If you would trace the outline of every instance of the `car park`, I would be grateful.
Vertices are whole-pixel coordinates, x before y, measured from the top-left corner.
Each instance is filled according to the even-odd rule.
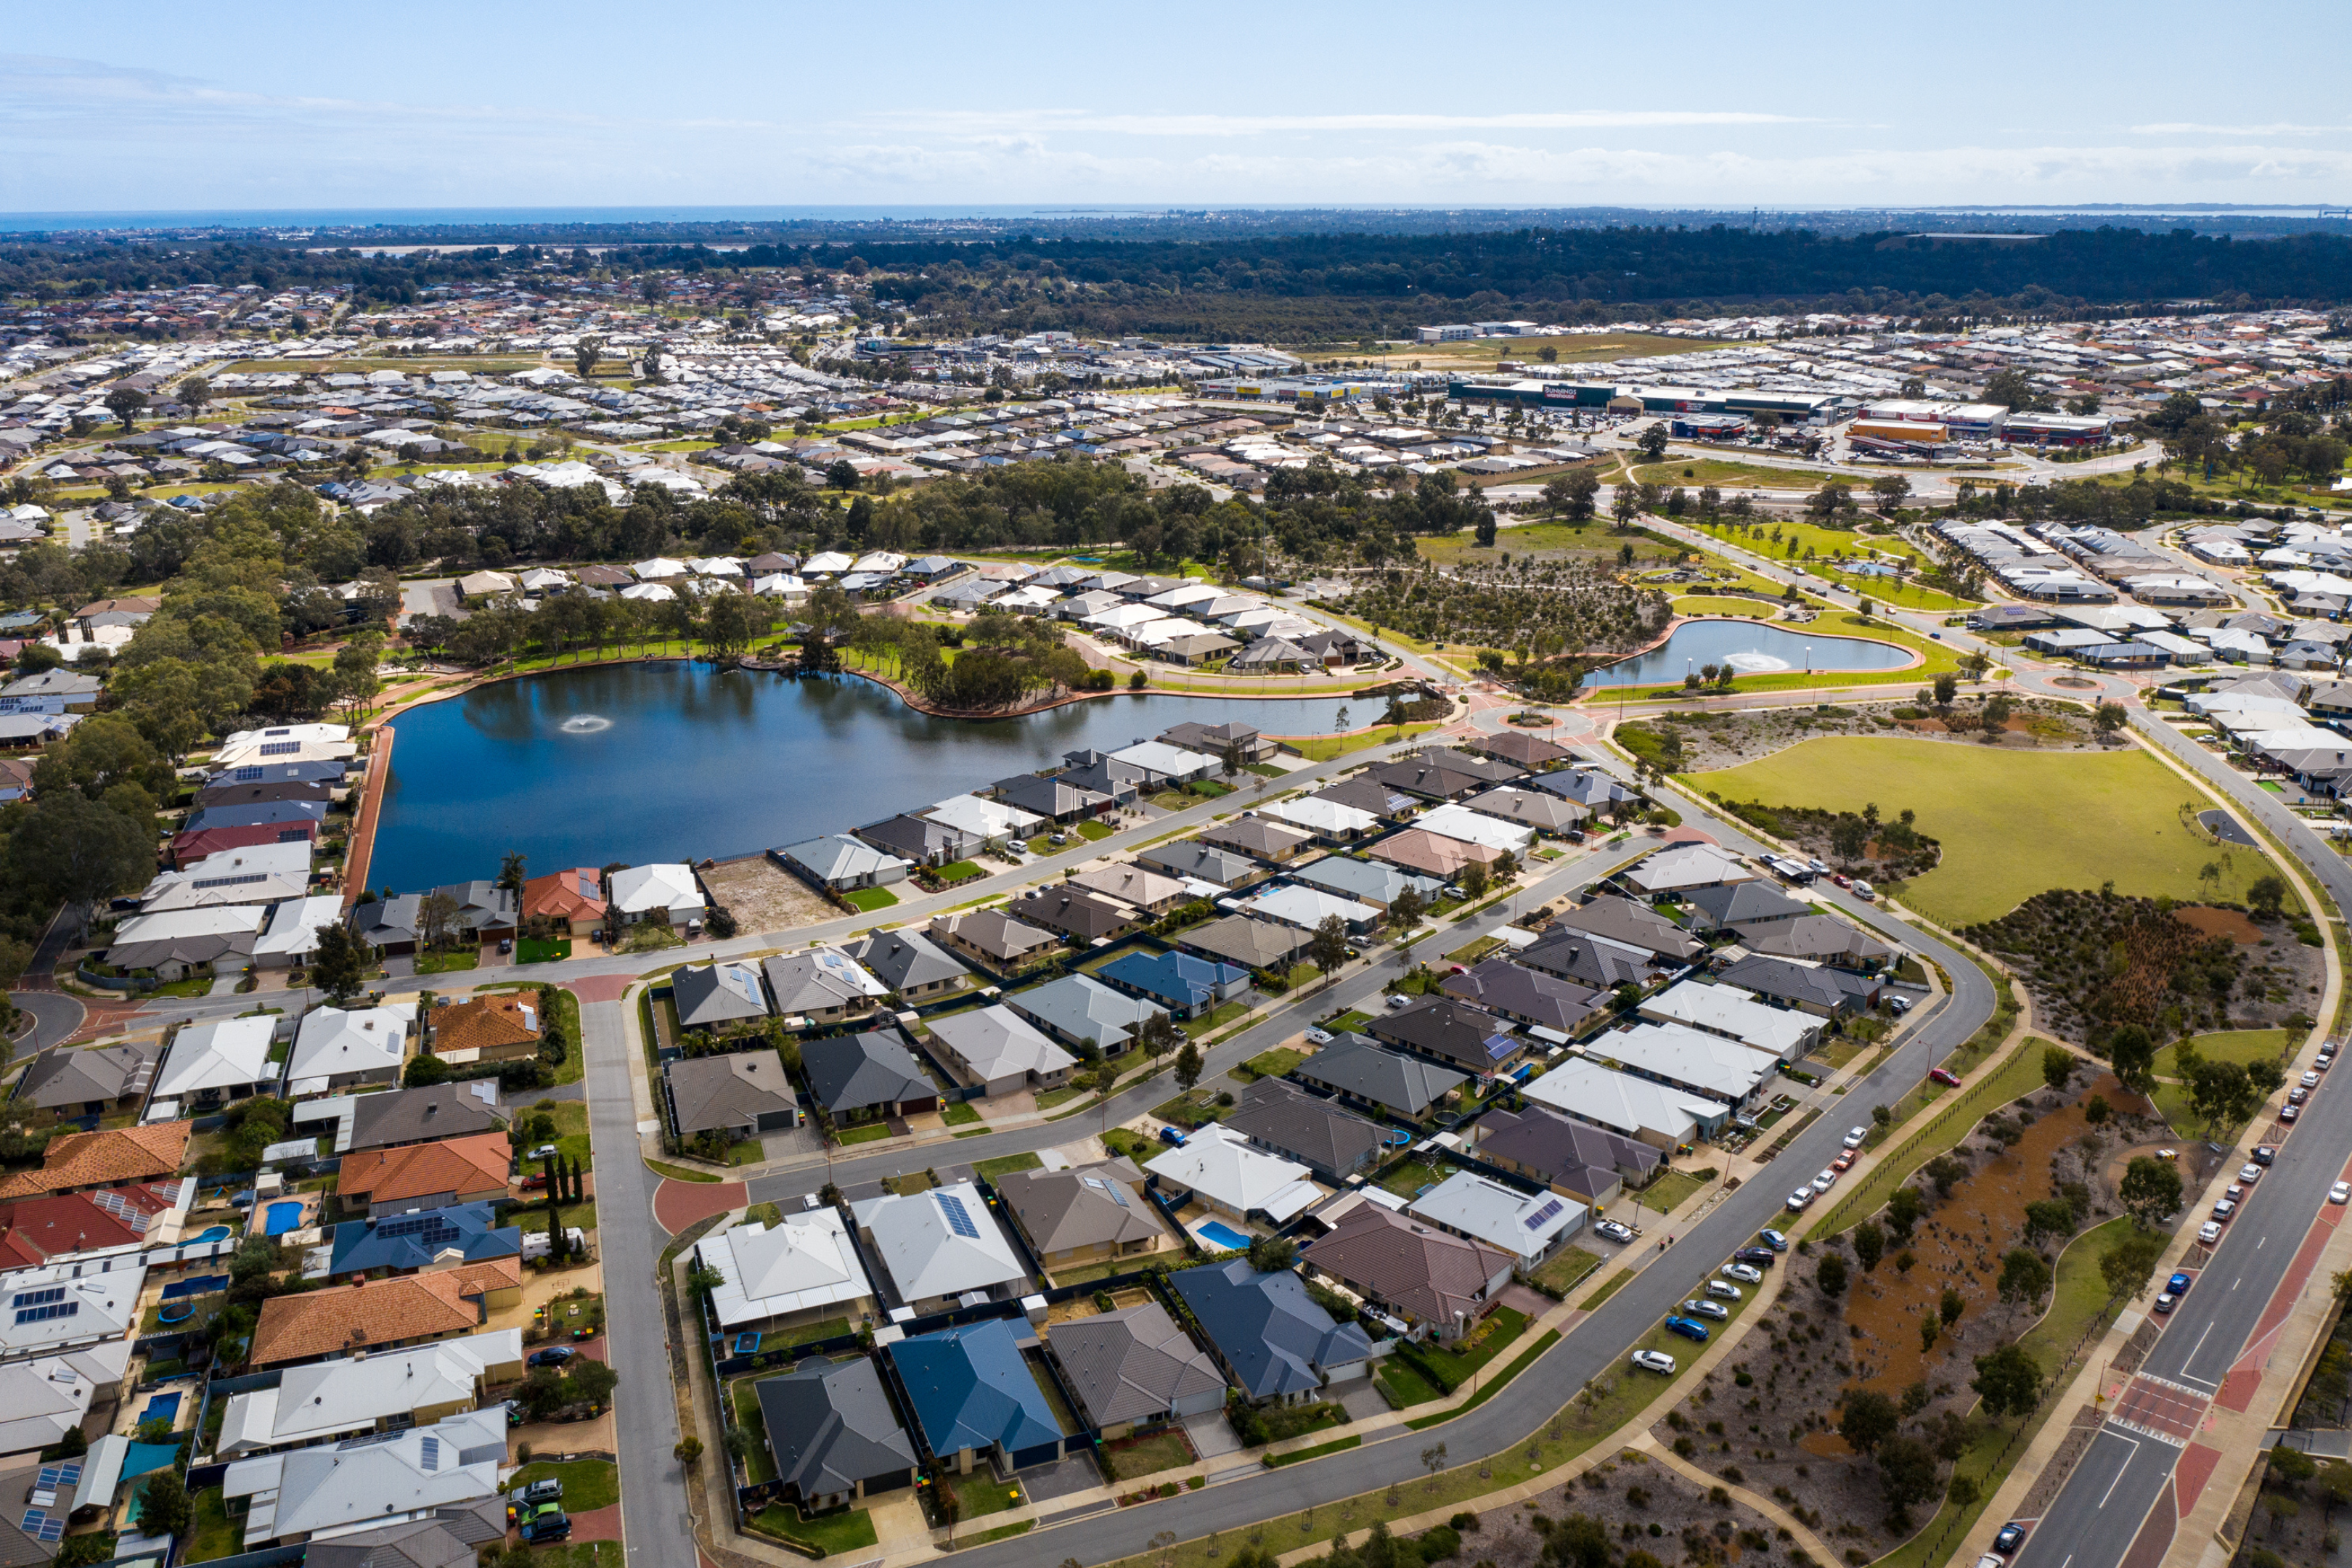
[[[2250,1163],[2241,1168],[2237,1182],[2250,1187],[2259,1182],[2263,1173],[2263,1168],[2260,1164]]]
[[[1720,1300],[1736,1301],[1744,1300],[1743,1294],[1738,1287],[1721,1279],[1711,1279],[1706,1282],[1705,1289],[1706,1295]]]
[[[1681,1302],[1681,1311],[1686,1315],[1703,1317],[1717,1321],[1727,1321],[1729,1316],[1728,1310],[1718,1302],[1694,1299]]]
[[[2338,1181],[2330,1187],[2328,1200],[2331,1204],[2342,1205],[2352,1200],[2352,1183]]]
[[[1843,1137],[1842,1141],[1844,1147],[1848,1149],[1857,1149],[1866,1141],[1868,1134],[1868,1127],[1857,1126],[1851,1129]]]
[[[2201,1244],[2210,1245],[2217,1243],[2221,1238],[2223,1227],[2218,1222],[2209,1221],[2201,1225],[2197,1237]]]
[[[1636,1239],[1635,1233],[1629,1227],[1615,1220],[1600,1220],[1593,1226],[1596,1233],[1607,1239],[1623,1244],[1630,1243]]]
[[[2235,1201],[2226,1197],[2214,1204],[2210,1216],[2217,1221],[2226,1222],[2234,1215],[2237,1206]]]
[[[1811,1187],[1810,1185],[1794,1190],[1786,1200],[1786,1206],[1792,1211],[1801,1211],[1811,1203],[1816,1194]]]
[[[1993,1550],[2005,1556],[2013,1555],[2024,1542],[2028,1527],[2021,1521],[2011,1521],[1997,1534],[1993,1542]]]
[[[1928,1076],[1931,1080],[1947,1087],[1959,1087],[1961,1081],[1959,1078],[1945,1068],[1938,1067],[1930,1069]]]
[[[545,1348],[532,1353],[528,1359],[528,1364],[532,1367],[546,1366],[563,1366],[579,1352],[568,1346],[558,1345]]]
[[[1678,1364],[1674,1357],[1664,1352],[1652,1350],[1637,1350],[1633,1352],[1630,1359],[1632,1366],[1635,1369],[1667,1376],[1675,1375]]]
[[[2276,1153],[2275,1148],[2267,1144],[2253,1148],[2251,1156],[2253,1164],[2262,1167],[2268,1167],[2273,1163]]]
[[[1669,1331],[1697,1342],[1705,1342],[1710,1338],[1710,1331],[1706,1326],[1693,1320],[1676,1315],[1666,1318],[1664,1326]]]
[[[1770,1247],[1759,1246],[1749,1246],[1739,1249],[1734,1253],[1734,1260],[1761,1268],[1769,1269],[1777,1265],[1778,1256]]]
[[[1720,1271],[1724,1277],[1748,1285],[1759,1285],[1763,1283],[1763,1277],[1759,1270],[1745,1263],[1730,1262],[1723,1266]]]
[[[1778,1229],[1766,1228],[1759,1231],[1759,1239],[1775,1252],[1786,1252],[1790,1245],[1789,1238]]]

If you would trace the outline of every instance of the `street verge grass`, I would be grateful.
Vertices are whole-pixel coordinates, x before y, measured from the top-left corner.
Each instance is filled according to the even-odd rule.
[[[1282,1454],[1267,1454],[1261,1461],[1266,1468],[1276,1468],[1359,1447],[1362,1440],[1360,1436],[1352,1435],[1328,1443]]]
[[[1635,1270],[1630,1268],[1620,1269],[1602,1284],[1601,1288],[1580,1304],[1580,1310],[1588,1312],[1595,1310],[1633,1277]]]

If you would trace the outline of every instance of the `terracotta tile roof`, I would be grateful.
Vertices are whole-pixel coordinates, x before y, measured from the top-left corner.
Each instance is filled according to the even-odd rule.
[[[501,994],[479,997],[433,1012],[433,1050],[436,1055],[468,1049],[486,1050],[538,1041],[536,993],[531,993],[528,1001],[517,994]]]
[[[185,1157],[192,1129],[186,1121],[171,1121],[130,1128],[76,1133],[55,1139],[47,1147],[43,1166],[37,1170],[18,1172],[0,1181],[0,1199],[34,1196],[175,1174]]]
[[[29,1198],[0,1205],[0,1262],[11,1266],[36,1266],[52,1255],[137,1243],[141,1234],[97,1205],[87,1194]]]
[[[476,1302],[467,1299],[495,1288],[520,1286],[520,1265],[511,1260],[484,1264],[273,1298],[263,1303],[253,1342],[251,1364],[265,1366],[358,1349],[472,1331],[479,1328],[483,1316]]]
[[[347,1156],[337,1186],[345,1198],[363,1197],[373,1204],[384,1204],[448,1193],[461,1195],[507,1188],[512,1156],[511,1143],[503,1133],[487,1133]]]
[[[602,893],[601,873],[596,868],[578,868],[525,880],[520,911],[525,917],[542,916],[570,921],[583,915],[601,919],[607,907]]]

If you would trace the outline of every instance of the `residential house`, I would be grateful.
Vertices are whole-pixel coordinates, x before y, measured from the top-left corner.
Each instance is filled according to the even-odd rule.
[[[1567,909],[1546,928],[1547,935],[1562,931],[1582,933],[1643,950],[1673,965],[1690,963],[1706,952],[1705,944],[1667,916],[1648,905],[1609,894]]]
[[[1335,1094],[1343,1101],[1405,1122],[1420,1123],[1452,1093],[1469,1081],[1469,1075],[1444,1068],[1418,1056],[1388,1050],[1362,1034],[1343,1033],[1292,1070],[1291,1076],[1307,1086]]]
[[[1596,814],[1615,816],[1637,805],[1643,798],[1637,790],[1596,769],[1569,768],[1533,774],[1527,783],[1584,806]]]
[[[593,936],[604,921],[607,907],[603,889],[603,873],[596,868],[583,866],[525,880],[519,911],[524,922],[545,921],[562,934],[577,940]]]
[[[1723,1102],[1751,1115],[1765,1099],[1779,1064],[1776,1057],[1724,1036],[1675,1023],[1646,1022],[1596,1036],[1587,1046],[1588,1057],[1613,1063],[1623,1070],[1677,1089]]]
[[[911,868],[910,860],[846,835],[829,835],[794,844],[771,853],[788,868],[819,887],[836,893],[903,882]]]
[[[152,1079],[156,1058],[150,1048],[130,1043],[70,1049],[52,1049],[36,1057],[18,1083],[16,1100],[67,1117],[99,1114],[142,1098]]]
[[[1313,835],[1258,815],[1245,813],[1224,823],[1211,826],[1196,836],[1196,843],[1227,850],[1277,866],[1289,860],[1315,843]]]
[[[1316,796],[1306,796],[1257,807],[1258,816],[1276,820],[1322,843],[1331,845],[1349,845],[1373,836],[1381,830],[1382,819],[1369,812]]]
[[[1603,992],[1496,957],[1489,957],[1465,972],[1449,974],[1442,986],[1446,994],[1494,1014],[1527,1026],[1554,1044],[1563,1044],[1611,1011],[1611,999]]]
[[[483,1549],[504,1539],[506,1500],[495,1492],[487,1498],[439,1509],[430,1515],[326,1539],[315,1539],[304,1547],[304,1568],[385,1568],[389,1563],[404,1568],[461,1568],[477,1562]]]
[[[1535,827],[1476,811],[1465,805],[1449,804],[1437,805],[1416,819],[1415,827],[1418,831],[1482,847],[1502,855],[1523,858],[1531,852],[1538,836]]]
[[[1621,874],[1628,885],[1651,897],[1664,894],[1682,895],[1703,889],[1758,879],[1758,874],[1735,855],[1713,844],[1692,842],[1663,848]]]
[[[1370,778],[1385,788],[1425,801],[1459,801],[1496,782],[1480,772],[1467,771],[1424,756],[1403,758],[1373,766],[1370,771]],[[1515,769],[1506,776],[1516,776]]]
[[[1046,818],[1004,803],[965,794],[947,799],[919,814],[978,838],[985,847],[1002,848],[1017,839],[1026,839],[1046,827]]]
[[[984,967],[1002,974],[1017,972],[1050,953],[1060,941],[1053,932],[1022,922],[997,908],[936,916],[927,927],[928,933],[950,951],[975,960]]]
[[[1156,740],[1171,747],[1222,759],[1229,749],[1237,752],[1243,765],[1265,762],[1278,752],[1278,746],[1255,728],[1235,721],[1209,726],[1193,721],[1178,723],[1159,735]]]
[[[908,1003],[929,1000],[951,994],[961,987],[970,973],[921,931],[908,930],[869,931],[839,945],[839,952],[883,984],[891,992]]]
[[[938,868],[966,859],[984,848],[982,839],[962,829],[924,817],[902,814],[856,829],[852,833],[885,856],[896,858],[911,864]]]
[[[247,1360],[252,1366],[263,1368],[443,1340],[478,1330],[488,1311],[520,1304],[520,1265],[503,1260],[383,1279],[362,1279],[348,1285],[272,1298],[262,1304]]]
[[[852,1210],[868,1253],[885,1270],[900,1303],[924,1315],[1003,1296],[1027,1281],[1027,1271],[997,1222],[991,1205],[969,1181],[903,1195],[886,1194],[856,1202]]]
[[[1177,840],[1139,850],[1135,858],[1141,864],[1172,877],[1208,883],[1231,890],[1268,876],[1267,868],[1240,854],[1192,840]]]
[[[1133,1045],[1143,1023],[1161,1009],[1153,1003],[1107,985],[1094,976],[1071,973],[1037,986],[1008,994],[1005,1005],[1050,1037],[1075,1049],[1090,1044],[1106,1056],[1118,1056]]]
[[[989,786],[999,802],[1049,822],[1064,825],[1101,815],[1118,804],[1109,795],[1076,785],[1057,777],[1019,773]]]
[[[658,863],[623,868],[611,873],[606,884],[606,900],[625,925],[656,921],[680,930],[701,920],[707,912],[706,900],[689,866],[675,863]]]
[[[1050,1344],[1088,1426],[1108,1442],[1185,1417],[1216,1411],[1224,1404],[1227,1385],[1215,1360],[1195,1344],[1163,1306],[1155,1300],[1066,1322],[1053,1329]]]
[[[1065,1433],[1039,1381],[1044,1370],[1028,1363],[1012,1321],[992,1319],[902,1340],[887,1348],[889,1361],[911,1403],[923,1441],[938,1464],[969,1475],[976,1458],[1006,1473],[1063,1458]]]
[[[1063,884],[1036,890],[1004,906],[1009,915],[1028,924],[1055,931],[1079,946],[1113,942],[1133,931],[1144,921],[1141,911],[1082,888]]]
[[[847,956],[827,948],[812,948],[800,952],[774,955],[761,962],[761,970],[776,1013],[792,1027],[795,1019],[821,1025],[863,1016],[883,1007],[887,990],[881,981]]]
[[[768,1002],[760,969],[749,961],[736,960],[680,967],[670,975],[673,1003],[679,1028],[707,1031],[768,1016]]]
[[[1695,889],[1683,900],[1689,910],[1683,922],[1691,930],[1701,931],[1727,931],[1734,928],[1765,932],[1815,912],[1812,906],[1790,898],[1769,884],[1760,880],[1748,880]]]
[[[1753,954],[1727,966],[1718,975],[1718,989],[1736,987],[1761,1002],[1827,1019],[1853,1016],[1875,1006],[1885,989],[1885,978],[1791,958]]]
[[[1221,767],[1218,757],[1157,741],[1145,741],[1109,753],[1110,759],[1142,773],[1152,787],[1177,785],[1207,779]]]
[[[1580,832],[1592,815],[1588,808],[1547,792],[1504,784],[1469,798],[1465,805],[1472,811],[1521,826],[1548,837],[1559,837]]]
[[[836,1123],[881,1117],[896,1117],[937,1110],[940,1090],[908,1047],[898,1026],[891,1023],[862,1033],[805,1040],[801,1048],[803,1072],[814,1100]]]
[[[1643,1018],[1683,1025],[1742,1043],[1783,1061],[1793,1061],[1819,1043],[1823,1026],[1820,1019],[1806,1012],[1767,1005],[1735,984],[1685,981],[1642,1003],[1638,1010]]]
[[[193,1128],[189,1122],[174,1121],[54,1136],[44,1150],[41,1166],[0,1173],[0,1200],[67,1193],[176,1177],[184,1160]]]
[[[480,1134],[346,1156],[338,1184],[338,1196],[347,1207],[357,1202],[366,1202],[371,1215],[380,1216],[459,1204],[501,1200],[507,1198],[513,1162],[512,1148],[502,1132]]]
[[[436,888],[433,892],[449,900],[457,908],[450,921],[450,931],[474,943],[513,938],[517,931],[519,901],[514,891],[488,880],[476,879]]]
[[[1326,919],[1337,919],[1349,935],[1360,937],[1370,932],[1384,918],[1381,908],[1308,885],[1284,883],[1262,889],[1241,902],[1243,913],[1313,934]]]
[[[412,894],[361,902],[352,909],[349,922],[352,934],[377,955],[404,955],[415,953],[421,938],[420,896]]]
[[[1245,997],[1252,983],[1248,970],[1182,952],[1149,952],[1139,951],[1126,953],[1097,970],[1096,980],[1150,1003],[1176,1018],[1188,1020],[1210,1015],[1225,1002]]]
[[[1504,851],[1483,845],[1426,831],[1418,827],[1409,827],[1370,845],[1365,852],[1368,856],[1450,884],[1470,864],[1491,867],[1501,858]]]
[[[1511,729],[1492,732],[1476,733],[1461,742],[1461,749],[1502,762],[1527,772],[1538,771],[1572,759],[1573,753],[1567,748],[1522,730]]]
[[[1122,1161],[1086,1168],[1008,1173],[994,1184],[1005,1209],[1049,1275],[1101,1263],[1139,1262],[1176,1244],[1140,1189],[1139,1176]]]
[[[415,1516],[496,1497],[507,1448],[505,1414],[496,1408],[449,1415],[430,1426],[411,1427],[388,1437],[314,1446],[237,1460],[227,1466],[221,1484],[224,1502],[244,1504],[243,1545],[247,1552],[279,1543],[291,1545],[372,1522],[404,1523]]]
[[[759,1379],[753,1386],[781,1490],[813,1513],[863,1501],[869,1496],[914,1486],[919,1464],[913,1443],[898,1420],[875,1361],[862,1354],[831,1361],[812,1357],[787,1373]]]
[[[1314,792],[1303,798],[1331,803],[1371,816],[1380,821],[1395,822],[1405,818],[1424,804],[1412,795],[1387,786],[1370,773],[1360,773]]]
[[[1301,1255],[1306,1265],[1350,1289],[1376,1309],[1399,1320],[1413,1336],[1444,1342],[1462,1338],[1495,1307],[1514,1276],[1514,1256],[1376,1204],[1365,1203],[1349,1211],[1333,1229],[1309,1245]]]
[[[523,1250],[520,1226],[497,1225],[497,1203],[483,1201],[344,1222],[328,1228],[326,1241],[305,1255],[304,1279],[343,1278],[354,1274],[399,1275],[518,1258]]]
[[[1600,1212],[1615,1201],[1627,1183],[1644,1186],[1667,1158],[1664,1151],[1631,1137],[1570,1119],[1538,1104],[1519,1112],[1492,1108],[1475,1123],[1475,1152],[1479,1159],[1517,1175],[1545,1184],[1549,1188]]]
[[[798,1100],[775,1053],[767,1048],[670,1060],[663,1065],[663,1082],[677,1137],[688,1142],[705,1131],[716,1131],[735,1142],[800,1126]]]
[[[1196,1201],[1213,1212],[1245,1221],[1257,1215],[1276,1226],[1286,1224],[1325,1195],[1307,1166],[1253,1147],[1247,1137],[1223,1124],[1211,1122],[1191,1133],[1182,1145],[1167,1150],[1144,1165],[1152,1184],[1172,1202]]]
[[[1400,893],[1411,889],[1425,907],[1443,894],[1444,878],[1417,873],[1390,863],[1335,855],[1328,856],[1288,872],[1289,879],[1387,910]]]
[[[333,1120],[337,1128],[332,1152],[360,1152],[503,1130],[495,1081],[484,1079],[311,1101],[294,1107],[297,1129],[320,1120]]]
[[[1449,996],[1429,997],[1410,1006],[1375,1017],[1364,1026],[1380,1042],[1478,1076],[1490,1076],[1511,1065],[1526,1051],[1528,1043],[1508,1034],[1509,1026],[1492,1014]]]
[[[33,1358],[0,1365],[0,1456],[31,1456],[64,1440],[68,1432],[79,1432],[94,1402],[120,1397],[132,1345],[127,1337],[53,1356]],[[11,1485],[16,1478],[0,1469],[0,1489]]]
[[[304,1016],[299,1024],[286,1073],[290,1095],[324,1093],[364,1084],[396,1083],[409,1055],[416,1015],[415,1003],[398,1003],[352,1010],[321,1005]]]
[[[341,898],[331,894],[289,900],[273,905],[255,940],[250,959],[257,969],[280,971],[309,966],[314,959],[320,932],[340,923],[343,917]]]
[[[1474,1172],[1457,1170],[1434,1188],[1412,1199],[1405,1211],[1415,1218],[1432,1223],[1457,1237],[1482,1242],[1511,1257],[1519,1269],[1531,1270],[1540,1266],[1582,1228],[1588,1215],[1585,1205],[1542,1189],[1531,1194]]]
[[[1898,950],[1877,938],[1830,915],[1807,915],[1751,932],[1742,929],[1738,933],[1740,943],[1752,954],[1795,960],[1867,975],[1896,956]]]
[[[1183,880],[1131,863],[1114,862],[1086,871],[1074,873],[1066,879],[1066,884],[1155,915],[1164,915],[1187,898]]]
[[[0,1273],[0,1292],[14,1309],[0,1323],[0,1363],[51,1358],[130,1338],[138,1328],[147,1267],[138,1254],[91,1263],[62,1260]]]
[[[121,922],[103,956],[105,962],[127,972],[150,971],[161,981],[177,981],[206,965],[237,967],[251,956],[268,911],[261,905],[189,909],[133,916]]]
[[[1597,991],[1626,985],[1641,988],[1687,966],[1662,959],[1646,948],[1556,926],[1536,942],[1515,953],[1516,963]]]
[[[1299,1276],[1292,1271],[1260,1272],[1242,1258],[1175,1272],[1168,1280],[1199,1323],[1229,1383],[1251,1401],[1284,1403],[1318,1398],[1328,1384],[1349,1382],[1372,1371],[1373,1344],[1358,1323],[1338,1321],[1311,1298]]]
[[[788,1214],[774,1225],[750,1220],[702,1239],[694,1247],[698,1265],[721,1278],[709,1292],[709,1306],[726,1333],[807,1326],[839,1318],[871,1318],[875,1293],[837,1206]]]
[[[1310,1093],[1279,1079],[1262,1078],[1249,1084],[1223,1124],[1257,1148],[1304,1165],[1322,1181],[1336,1185],[1357,1173],[1369,1173],[1393,1140],[1387,1131],[1342,1108],[1339,1102]]]
[[[436,1057],[451,1064],[521,1060],[538,1056],[543,1031],[535,992],[484,994],[445,1007],[436,1007],[428,1020],[428,1048]]]
[[[153,1084],[152,1101],[207,1105],[249,1097],[278,1079],[280,1068],[269,1059],[277,1017],[267,1015],[182,1026],[172,1039]]]
[[[1521,1086],[1525,1097],[1573,1118],[1665,1150],[1716,1134],[1730,1118],[1732,1107],[1721,1100],[1612,1068],[1596,1060],[1573,1057]]]
[[[998,1005],[976,1010],[942,1015],[929,1021],[931,1038],[967,1084],[982,1088],[989,1099],[1030,1089],[1050,1089],[1065,1083],[1078,1060],[1008,1006]]]

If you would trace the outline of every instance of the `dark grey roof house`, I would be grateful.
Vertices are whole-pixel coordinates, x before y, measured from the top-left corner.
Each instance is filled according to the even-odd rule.
[[[1391,1136],[1382,1129],[1343,1108],[1338,1101],[1309,1093],[1278,1079],[1261,1079],[1248,1086],[1224,1124],[1245,1136],[1253,1145],[1303,1163],[1328,1183],[1338,1184],[1351,1173],[1370,1170]]]
[[[414,953],[419,939],[418,894],[398,895],[387,900],[373,900],[356,905],[350,913],[350,925],[354,936],[380,952],[387,954]]]
[[[914,1445],[899,1420],[874,1362],[863,1355],[834,1362],[810,1361],[786,1374],[761,1379],[754,1384],[780,1485],[813,1510],[828,1508],[913,1483],[918,1464]]]
[[[1267,869],[1244,855],[1190,840],[1178,840],[1139,851],[1135,858],[1139,863],[1163,870],[1169,875],[1192,878],[1232,889],[1267,876]]]
[[[1293,1272],[1260,1273],[1240,1259],[1181,1270],[1169,1279],[1199,1322],[1232,1383],[1252,1400],[1287,1400],[1318,1393],[1326,1383],[1362,1375],[1370,1370],[1370,1339],[1356,1322],[1339,1323],[1309,1297],[1300,1278]]]
[[[870,931],[840,945],[840,950],[902,997],[912,1001],[951,992],[970,972],[920,931],[907,930]]]
[[[101,1113],[117,1101],[142,1094],[154,1075],[155,1056],[131,1044],[69,1050],[51,1050],[36,1058],[19,1084],[16,1098],[41,1109],[73,1115]]]
[[[895,1023],[859,1034],[807,1040],[802,1046],[803,1070],[816,1102],[835,1118],[863,1114],[893,1115],[935,1109],[939,1089],[908,1047],[902,1030]]]
[[[1665,1158],[1665,1151],[1587,1123],[1572,1121],[1538,1105],[1520,1111],[1491,1110],[1475,1122],[1475,1155],[1508,1172],[1544,1183],[1555,1191],[1598,1209],[1615,1200],[1624,1182],[1644,1184]]]
[[[1546,935],[1561,931],[1587,933],[1643,949],[1660,957],[1685,962],[1699,956],[1705,944],[1678,926],[1675,921],[1649,906],[1617,895],[1603,895],[1566,910],[1546,928]]]
[[[1572,1037],[1609,1009],[1612,1000],[1601,991],[1494,956],[1480,963],[1466,972],[1449,975],[1444,984],[1444,992],[1508,1019]]]
[[[1767,929],[1814,912],[1812,906],[1790,898],[1764,881],[1752,880],[1693,889],[1685,896],[1691,911],[1685,923],[1693,931],[1717,931],[1733,927]]]
[[[1759,998],[1822,1016],[1845,1016],[1865,1011],[1876,1004],[1884,988],[1883,979],[1830,966],[1807,963],[1785,957],[1754,954],[1730,964],[1719,974],[1722,981],[1755,994]]]
[[[506,1123],[496,1109],[494,1088],[491,1100],[482,1099],[474,1083],[447,1083],[427,1087],[369,1093],[353,1097],[349,1153],[502,1131]],[[297,1121],[302,1121],[302,1106],[295,1110]]]
[[[513,890],[481,879],[436,888],[433,891],[454,900],[458,909],[452,923],[456,930],[474,932],[478,938],[493,940],[515,935],[519,901]]]
[[[1111,795],[1055,778],[1024,773],[995,782],[989,789],[1003,803],[1058,823],[1068,823],[1079,818],[1091,816],[1117,804]]]
[[[922,865],[937,867],[965,858],[982,848],[982,841],[975,833],[922,817],[904,814],[851,830],[856,837],[887,854]]]
[[[678,1136],[689,1140],[704,1131],[718,1131],[743,1138],[799,1126],[798,1098],[775,1051],[762,1047],[751,1051],[675,1059],[664,1065],[664,1081]]]
[[[1447,1093],[1467,1081],[1467,1076],[1419,1058],[1388,1050],[1364,1036],[1345,1032],[1297,1068],[1292,1075],[1306,1084],[1331,1091],[1348,1102],[1379,1110],[1402,1120],[1418,1121]]]
[[[1055,1327],[1049,1342],[1088,1424],[1108,1440],[1185,1416],[1214,1411],[1223,1405],[1227,1384],[1213,1358],[1198,1347],[1160,1302],[1151,1302],[1081,1319]]]
[[[671,977],[673,1002],[680,1027],[704,1029],[768,1016],[767,999],[758,967],[747,962],[737,961],[679,968]]]

